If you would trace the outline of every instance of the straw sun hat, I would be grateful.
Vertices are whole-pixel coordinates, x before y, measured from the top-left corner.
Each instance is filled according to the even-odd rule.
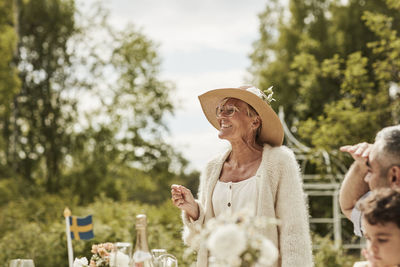
[[[223,88],[211,90],[199,96],[199,99],[204,113],[209,122],[218,130],[221,129],[216,117],[216,108],[224,98],[235,98],[243,101],[253,107],[260,117],[262,124],[259,139],[262,143],[267,143],[273,146],[279,146],[283,143],[284,134],[283,127],[279,118],[269,104],[272,98],[272,91],[269,87],[271,94],[267,96],[259,88],[248,86],[244,86],[236,88]]]

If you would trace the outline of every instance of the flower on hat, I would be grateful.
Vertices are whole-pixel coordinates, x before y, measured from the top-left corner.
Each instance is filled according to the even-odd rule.
[[[271,104],[272,101],[276,101],[275,100],[273,97],[273,89],[272,91],[273,85],[266,90],[264,92],[259,89],[255,87],[250,87],[245,90],[248,91],[256,95],[264,101],[268,103],[269,104]]]

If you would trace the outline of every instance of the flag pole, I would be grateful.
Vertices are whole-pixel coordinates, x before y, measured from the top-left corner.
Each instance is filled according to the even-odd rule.
[[[67,243],[68,253],[68,257],[69,267],[73,267],[73,251],[71,237],[70,226],[69,217],[71,216],[71,212],[67,206],[64,211],[64,214],[66,226]]]

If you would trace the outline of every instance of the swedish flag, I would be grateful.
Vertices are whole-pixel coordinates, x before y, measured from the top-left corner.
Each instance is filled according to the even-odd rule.
[[[70,230],[71,238],[77,240],[86,240],[94,238],[93,227],[92,219],[92,215],[89,215],[83,218],[79,218],[75,216],[69,216]]]

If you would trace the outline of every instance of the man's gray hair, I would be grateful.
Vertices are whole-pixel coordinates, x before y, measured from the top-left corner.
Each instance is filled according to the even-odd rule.
[[[396,125],[394,126],[386,127],[377,133],[375,140],[375,143],[378,144],[380,153],[379,154],[379,159],[385,158],[385,161],[389,164],[400,164],[400,125]]]

